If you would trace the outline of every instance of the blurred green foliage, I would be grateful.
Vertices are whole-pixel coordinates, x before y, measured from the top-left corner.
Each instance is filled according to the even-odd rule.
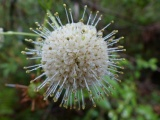
[[[6,31],[29,32],[29,26],[33,27],[35,26],[34,22],[37,21],[43,24],[46,17],[46,11],[49,10],[52,12],[58,11],[63,22],[65,23],[66,21],[65,13],[62,6],[63,2],[74,8],[78,4],[80,8],[78,12],[81,15],[84,4],[86,4],[94,11],[98,10],[102,12],[104,16],[103,20],[98,27],[101,28],[113,19],[116,23],[108,29],[106,33],[114,28],[119,30],[118,36],[125,36],[125,40],[121,42],[127,50],[127,52],[120,55],[127,60],[120,62],[121,65],[125,66],[124,74],[120,76],[122,83],[118,83],[114,81],[110,80],[115,88],[113,94],[101,101],[97,101],[97,108],[88,108],[82,111],[70,110],[59,108],[57,104],[52,102],[49,105],[42,109],[36,109],[35,113],[30,110],[31,103],[24,104],[20,103],[21,96],[22,92],[14,88],[9,88],[4,85],[7,83],[20,84],[28,86],[30,81],[37,73],[31,74],[26,74],[22,66],[30,65],[34,61],[27,61],[25,56],[20,53],[26,47],[33,47],[32,45],[25,42],[24,40],[26,37],[36,39],[35,37],[31,37],[20,35],[8,35],[4,36],[4,41],[2,46],[0,49],[0,97],[0,120],[41,120],[53,120],[64,119],[69,120],[73,119],[78,120],[120,120],[156,120],[160,119],[160,81],[159,83],[160,75],[160,56],[159,52],[160,30],[160,22],[159,24],[160,16],[159,12],[160,10],[160,0],[123,0],[119,1],[115,0],[89,0],[91,1],[83,0],[78,1],[74,0],[70,1],[64,0],[37,0],[39,1],[27,0],[24,1],[20,0],[0,0],[0,26]],[[34,98],[33,89],[35,84],[30,85],[29,95]]]

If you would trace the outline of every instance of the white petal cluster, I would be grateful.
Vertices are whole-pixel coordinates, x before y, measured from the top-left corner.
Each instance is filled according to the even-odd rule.
[[[88,85],[92,87],[93,83],[97,84],[95,77],[101,77],[105,75],[105,73],[107,66],[108,55],[107,50],[107,45],[105,41],[101,37],[97,36],[97,31],[95,27],[94,26],[86,25],[82,24],[84,23],[78,22],[80,23],[76,23],[68,24],[57,30],[52,32],[50,36],[46,39],[42,48],[42,63],[44,63],[43,68],[47,76],[50,78],[56,73],[58,73],[53,80],[56,84],[60,81],[61,85],[66,77],[66,79],[63,87],[66,88],[69,86],[76,89],[79,88],[84,88],[86,87],[84,79],[85,78]]]

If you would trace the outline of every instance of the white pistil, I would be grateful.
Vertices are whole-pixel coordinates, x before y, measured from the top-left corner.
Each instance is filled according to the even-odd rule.
[[[70,109],[72,109],[72,91],[70,94]]]
[[[41,65],[42,64],[38,64],[34,65],[25,67],[23,68],[26,69],[36,67]]]
[[[92,16],[92,11],[90,11],[90,14],[87,22],[87,26],[89,24]]]
[[[40,33],[32,28],[30,28],[30,30],[42,37],[46,39],[48,37],[44,34]]]
[[[121,50],[117,49],[119,50],[115,50],[107,51],[110,53],[115,52],[126,51],[126,49],[119,49]]]
[[[113,23],[115,22],[113,21],[112,21],[103,28],[102,29],[103,31],[107,28]]]
[[[42,46],[44,44],[41,42],[36,42],[31,39],[25,39],[25,41],[33,43],[33,44]]]
[[[42,57],[30,57],[32,58],[27,58],[27,60],[31,59],[29,60],[36,59],[40,59]]]
[[[82,109],[81,108],[80,105],[81,107],[80,100],[80,91],[77,92],[78,96],[78,110]]]
[[[118,30],[114,30],[109,34],[107,35],[102,39],[106,40],[118,32]]]
[[[26,73],[30,73],[30,72],[38,69],[42,67],[42,66],[43,65],[39,66],[30,70],[27,70]]]
[[[62,88],[64,84],[67,79],[68,76],[65,77],[63,82],[59,88],[59,89],[63,89]]]
[[[87,83],[85,76],[84,78],[85,84],[88,91],[90,91],[90,90]]]
[[[100,20],[101,20],[102,16],[101,14],[94,26],[96,27]]]
[[[73,24],[73,19],[72,12],[71,8],[69,8],[70,18],[71,16],[71,21]]]
[[[123,69],[123,67],[113,64],[109,62],[108,64],[111,66],[118,68]]]
[[[67,17],[68,23],[70,23],[69,19],[68,12],[66,8],[66,4],[63,4],[64,8],[65,8],[65,12]]]
[[[37,80],[45,75],[45,73],[43,73],[34,79],[30,81],[31,83]]]
[[[95,16],[91,24],[92,25],[93,25],[97,16],[99,12],[100,11],[97,11]]]
[[[87,7],[87,5],[84,6],[84,11],[81,19],[83,22],[84,17]]]
[[[107,70],[109,70],[113,71],[117,73],[123,74],[123,72],[115,70],[116,69],[107,68]]]
[[[57,20],[61,26],[62,28],[63,26],[61,20],[60,20],[58,12],[57,12],[54,14]]]
[[[82,104],[82,109],[85,109],[85,105],[84,100],[83,91],[81,87],[81,92]]]
[[[47,19],[46,21],[52,29],[56,30],[57,29],[55,25],[50,23]]]

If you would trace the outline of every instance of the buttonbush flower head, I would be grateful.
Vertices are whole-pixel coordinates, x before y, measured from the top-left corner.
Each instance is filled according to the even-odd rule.
[[[104,76],[108,76],[115,80],[120,81],[116,77],[116,73],[122,73],[115,68],[121,68],[117,64],[117,60],[122,60],[122,58],[117,58],[117,54],[114,52],[120,51],[124,51],[123,46],[113,47],[122,37],[115,39],[113,35],[119,31],[114,30],[110,33],[103,36],[103,31],[113,23],[113,21],[105,26],[101,30],[97,30],[96,27],[102,18],[102,15],[100,15],[98,10],[94,16],[91,11],[86,22],[84,21],[85,13],[86,15],[87,6],[84,6],[83,14],[79,22],[74,22],[71,8],[70,10],[67,9],[66,4],[64,4],[64,8],[66,16],[67,24],[63,24],[57,11],[54,15],[55,17],[48,13],[49,20],[46,21],[50,28],[48,28],[36,22],[37,29],[29,28],[34,32],[43,38],[38,41],[34,41],[30,39],[25,40],[37,45],[41,46],[39,50],[26,48],[26,51],[21,52],[28,55],[33,55],[33,57],[27,59],[40,59],[41,62],[32,66],[24,67],[28,73],[35,70],[43,69],[43,73],[41,74],[33,80],[31,82],[35,81],[44,76],[47,78],[35,89],[38,91],[44,87],[48,88],[47,89],[44,95],[45,101],[49,96],[53,97],[54,102],[58,102],[58,98],[61,102],[60,105],[66,108],[75,109],[84,109],[86,105],[84,97],[84,93],[88,93],[89,98],[95,108],[96,104],[95,101],[101,99],[106,95],[110,94],[110,89],[112,86],[107,80]]]

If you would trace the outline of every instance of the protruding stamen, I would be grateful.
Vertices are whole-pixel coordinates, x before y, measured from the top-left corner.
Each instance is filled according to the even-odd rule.
[[[123,69],[125,68],[120,66],[110,63],[111,62],[107,62],[109,65],[117,68]]]
[[[26,73],[30,73],[30,72],[38,69],[42,67],[42,65],[39,66],[30,70],[27,70]]]
[[[67,79],[67,75],[64,80],[59,89],[63,89],[62,88],[64,84]]]
[[[102,30],[103,31],[107,28],[113,23],[115,22],[113,21],[110,22],[110,23],[105,26]]]
[[[105,41],[112,36],[118,32],[118,30],[114,30],[109,34],[104,37],[104,39]]]
[[[32,28],[30,28],[30,30],[42,37],[45,38],[46,38],[48,37],[44,34],[38,32]]]
[[[54,102],[58,102],[57,101],[59,98],[63,90],[62,88],[60,91],[56,93],[55,97],[53,98]]]
[[[61,20],[60,20],[58,12],[57,12],[54,14],[57,20],[61,26],[62,27],[63,26]]]
[[[93,25],[97,16],[99,12],[100,11],[97,11],[95,16],[91,24],[92,25]]]
[[[107,69],[118,73],[123,74],[123,72],[115,70],[116,69],[107,68]]]
[[[78,96],[78,109],[79,111],[81,107],[79,106],[81,106],[80,101],[80,92],[81,91],[77,92]]]
[[[47,13],[47,15],[50,19],[52,22],[56,27],[57,29],[59,27],[58,23],[56,21],[55,17],[51,15],[53,14],[49,13],[51,12]]]
[[[117,49],[119,50],[115,50],[107,51],[110,53],[115,52],[126,51],[126,49]]]
[[[34,79],[30,81],[31,83],[35,81],[45,75],[47,73],[43,73]]]
[[[63,5],[65,9],[66,14],[68,22],[69,23],[70,23],[68,15],[68,12],[66,8],[66,4],[63,4]]]
[[[101,14],[94,26],[96,27],[99,22],[102,18],[102,16]]]
[[[37,90],[41,89],[50,81],[59,73],[57,73],[55,74],[50,78],[48,78],[45,80],[44,81],[42,84],[37,87]]]
[[[33,57],[29,58],[25,58],[28,60],[39,59],[41,59],[41,57]]]
[[[92,13],[92,11],[90,11],[90,14],[88,19],[87,24],[88,25],[91,19]]]
[[[55,25],[54,24],[54,23],[51,24],[47,19],[46,21],[49,25],[51,27],[55,30],[57,29]]]
[[[70,18],[71,16],[71,21],[73,24],[73,19],[72,12],[71,8],[69,8]]]
[[[72,109],[72,91],[70,94],[70,109]]]
[[[82,109],[85,109],[85,106],[83,93],[82,89],[81,88],[81,92],[82,102]]]
[[[85,77],[84,76],[84,80],[86,85],[87,90],[90,91],[90,90]]]
[[[111,46],[118,42],[125,37],[120,37],[120,38],[112,40],[112,42],[106,46]]]
[[[84,18],[84,17],[87,7],[87,5],[84,6],[84,10],[81,20],[85,19]]]
[[[34,65],[25,67],[23,68],[26,69],[36,67],[41,65],[42,64],[38,64]]]

